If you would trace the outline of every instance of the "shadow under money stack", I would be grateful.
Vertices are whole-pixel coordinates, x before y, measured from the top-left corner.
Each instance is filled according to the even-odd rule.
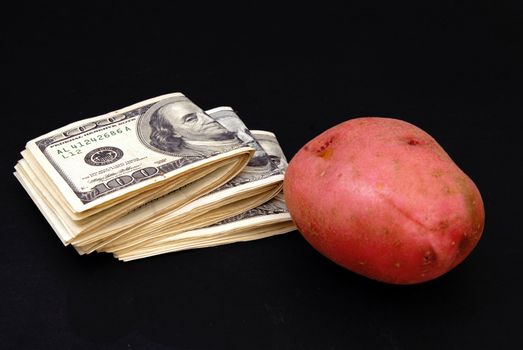
[[[266,131],[249,131],[235,112],[230,107],[219,107],[205,112],[180,93],[174,93],[147,100],[107,114],[73,123],[28,142],[20,160],[15,167],[15,175],[65,245],[72,244],[79,253],[107,252],[124,261],[170,252],[257,239],[292,231],[295,227],[288,213],[281,193],[283,177],[287,162],[274,134]]]

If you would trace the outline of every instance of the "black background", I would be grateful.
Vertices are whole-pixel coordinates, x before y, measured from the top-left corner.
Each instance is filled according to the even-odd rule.
[[[23,4],[3,13],[2,26],[2,163],[2,238],[0,242],[0,341],[2,349],[349,349],[417,349],[522,348],[522,294],[521,174],[523,5],[519,2],[470,2],[439,1],[432,4],[363,1],[336,8],[324,2],[291,8],[265,2],[231,6],[196,3],[190,7],[173,3],[132,5],[120,2],[74,7]],[[250,128],[275,131],[289,159],[312,137],[346,119],[368,115],[397,117],[415,124],[433,135],[481,190],[486,210],[486,226],[482,240],[465,262],[441,278],[420,285],[394,286],[368,280],[333,264],[310,247],[297,232],[253,242],[165,255],[125,264],[107,255],[78,256],[70,246],[65,249],[11,173],[20,151],[30,139],[77,120],[97,115],[158,95],[180,90],[204,109],[222,105],[232,105]]]

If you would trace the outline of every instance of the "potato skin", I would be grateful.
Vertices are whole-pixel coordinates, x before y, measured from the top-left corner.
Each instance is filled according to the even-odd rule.
[[[414,284],[434,279],[458,265],[475,247],[483,232],[485,215],[482,198],[475,184],[452,160],[439,144],[428,134],[414,125],[397,119],[373,117],[350,119],[324,132],[309,142],[293,157],[286,172],[284,183],[284,193],[287,206],[300,232],[311,245],[326,257],[352,271],[376,280],[397,284]]]

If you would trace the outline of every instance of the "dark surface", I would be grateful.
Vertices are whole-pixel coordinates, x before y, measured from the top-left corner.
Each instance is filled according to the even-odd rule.
[[[381,349],[422,349],[523,348],[521,314],[523,310],[522,293],[521,174],[523,6],[517,2],[461,5],[443,0],[436,5],[396,6],[365,2],[340,9],[324,7],[285,9],[260,4],[244,6],[237,11],[200,4],[191,9],[174,6],[133,6],[113,3],[100,7],[61,8],[21,6],[6,13],[2,25],[3,105],[1,207],[2,221],[0,303],[0,342],[2,349]],[[250,128],[275,131],[289,159],[309,139],[337,123],[356,116],[375,115],[401,118],[417,125],[433,135],[477,185],[483,195],[487,218],[483,239],[466,261],[447,275],[419,286],[393,286],[371,281],[338,267],[314,251],[296,232],[259,241],[165,255],[125,264],[105,255],[81,256],[62,244],[10,172],[27,140],[77,120],[101,114],[153,96],[180,90],[204,109],[226,104],[234,107]]]

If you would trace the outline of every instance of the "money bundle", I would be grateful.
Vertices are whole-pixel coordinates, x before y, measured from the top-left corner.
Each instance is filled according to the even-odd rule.
[[[29,141],[21,153],[22,157],[15,166],[14,174],[64,244],[71,245],[81,254],[96,252],[112,253],[116,258],[127,261],[164,253],[257,239],[292,231],[295,227],[286,208],[281,192],[283,178],[287,162],[274,134],[266,131],[250,131],[231,107],[221,107],[204,111],[181,93],[174,93],[150,99],[110,113],[76,122]]]

